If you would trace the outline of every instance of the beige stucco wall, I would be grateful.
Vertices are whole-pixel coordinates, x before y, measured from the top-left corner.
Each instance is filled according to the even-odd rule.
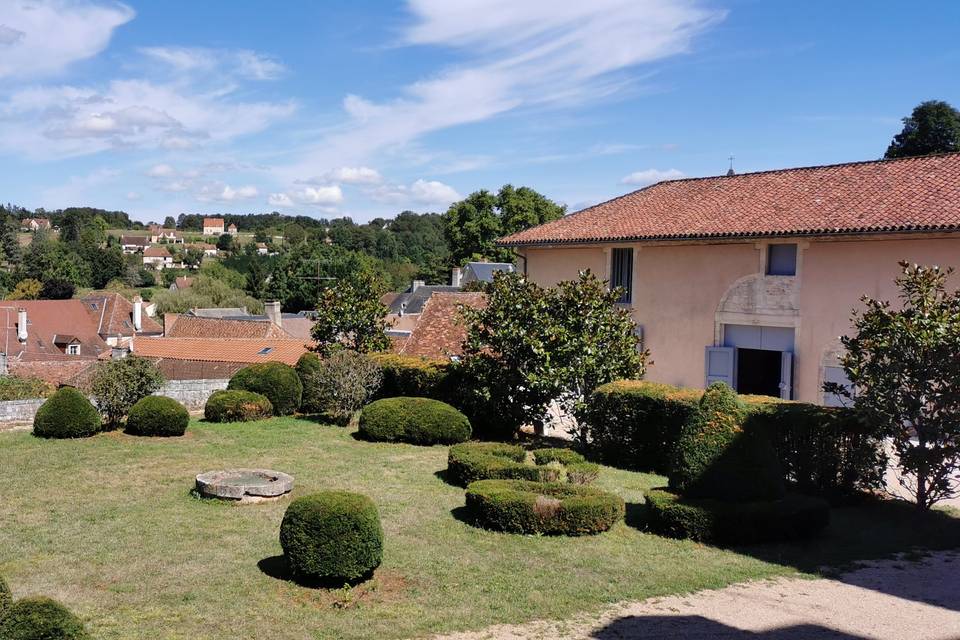
[[[922,239],[878,238],[837,241],[812,239],[799,241],[798,276],[789,278],[763,276],[767,242],[671,245],[644,244],[579,247],[531,248],[520,252],[527,257],[527,275],[545,287],[576,276],[580,269],[589,268],[605,279],[608,274],[609,250],[612,246],[634,246],[634,289],[632,315],[642,329],[654,363],[649,370],[648,379],[684,386],[702,387],[704,383],[704,350],[707,345],[721,344],[723,322],[794,327],[794,399],[820,403],[822,366],[839,347],[838,337],[850,331],[850,314],[862,295],[894,300],[897,296],[894,284],[899,260],[960,267],[960,236]],[[951,286],[960,286],[960,278],[954,275]]]

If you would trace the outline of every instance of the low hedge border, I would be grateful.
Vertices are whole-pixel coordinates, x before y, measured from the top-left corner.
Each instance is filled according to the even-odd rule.
[[[707,499],[688,499],[664,489],[654,489],[646,493],[647,523],[650,529],[657,534],[675,538],[690,539],[699,542],[738,545],[813,537],[830,523],[829,504],[823,499],[790,493],[778,500],[738,503]]]
[[[492,480],[472,482],[466,489],[466,508],[474,522],[481,527],[514,533],[579,536],[599,533],[607,530],[624,517],[625,507],[623,499],[618,496],[595,488],[565,483],[542,483],[523,480]]]
[[[418,397],[395,397],[377,400],[364,407],[360,415],[359,424],[359,434],[366,439],[373,441],[402,442],[425,445],[462,443],[471,437],[471,425],[466,416],[449,404],[433,399]]]
[[[582,455],[572,450],[559,448],[544,448],[531,451],[535,464],[528,464],[526,451],[520,446],[503,443],[470,442],[452,446],[448,453],[447,479],[452,483],[464,487],[475,481],[487,479],[514,479],[538,482],[557,482],[565,479],[572,484],[587,484],[598,478],[600,466],[586,461]]]

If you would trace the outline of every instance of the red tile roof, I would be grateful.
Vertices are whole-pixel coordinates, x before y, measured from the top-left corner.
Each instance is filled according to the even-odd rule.
[[[728,176],[671,180],[658,183],[559,219],[500,239],[500,245],[511,246],[644,240],[701,239],[735,237],[790,236],[906,232],[939,232],[960,230],[960,153],[911,158],[767,171]]]
[[[177,314],[164,314],[165,337],[180,338],[271,338],[281,339],[293,337],[269,320],[246,320],[211,318]]]
[[[425,304],[418,323],[407,339],[401,344],[395,346],[398,353],[434,359],[446,358],[462,354],[462,344],[466,336],[466,329],[460,311],[460,305],[476,308],[486,307],[486,297],[484,293],[472,292],[451,293],[447,292],[435,292]]]
[[[133,353],[139,356],[156,359],[185,360],[215,362],[254,363],[276,361],[291,365],[295,365],[300,356],[309,351],[302,340],[283,339],[203,338],[153,338],[145,337],[136,339],[133,346]]]
[[[106,291],[93,291],[85,296],[81,300],[91,315],[97,323],[98,333],[105,338],[118,335],[129,336],[134,334],[133,325],[133,303],[117,293]],[[157,321],[147,315],[142,307],[141,320],[141,334],[161,334],[164,330]]]
[[[222,227],[224,224],[224,218],[204,218],[203,223],[203,227]]]
[[[7,301],[0,302],[0,351],[6,352],[9,357],[24,360],[49,360],[85,358],[95,358],[103,352],[109,352],[110,348],[99,334],[97,322],[82,300],[76,299],[63,300]],[[67,356],[54,342],[57,335],[70,335],[80,340],[80,356]],[[23,343],[18,342],[18,311],[21,307],[27,311],[27,340]]]
[[[164,247],[160,246],[150,246],[145,249],[143,253],[143,257],[172,257],[168,250]]]

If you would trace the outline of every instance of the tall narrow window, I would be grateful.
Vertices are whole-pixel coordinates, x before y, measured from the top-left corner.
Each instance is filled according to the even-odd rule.
[[[769,244],[766,275],[792,276],[796,275],[797,251],[797,244]]]
[[[613,248],[611,258],[611,271],[610,284],[611,288],[622,288],[623,292],[618,302],[624,304],[630,304],[632,300],[633,248]]]

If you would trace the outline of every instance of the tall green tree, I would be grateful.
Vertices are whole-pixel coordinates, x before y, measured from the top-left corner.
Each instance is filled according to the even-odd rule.
[[[352,276],[331,285],[322,292],[317,308],[317,317],[311,332],[315,343],[313,350],[324,355],[341,348],[363,353],[387,350],[390,346],[390,341],[385,332],[389,326],[385,320],[388,310],[379,300],[386,290],[382,280],[368,272],[358,272]]]
[[[900,304],[896,309],[890,302],[863,297],[864,310],[853,314],[855,334],[841,338],[845,351],[840,361],[852,386],[828,383],[824,389],[852,400],[853,406],[892,441],[897,456],[900,484],[911,492],[919,509],[926,510],[939,501],[957,495],[960,469],[960,290],[947,292],[946,280],[951,271],[900,262],[902,272],[896,282],[900,292]]]
[[[915,107],[910,116],[903,119],[903,130],[894,137],[885,154],[885,158],[890,159],[960,151],[960,112],[947,102],[933,100],[922,103]]]
[[[163,227],[169,229],[175,229],[177,225],[175,218],[172,216],[166,216],[164,220]]]
[[[513,256],[510,251],[496,246],[496,240],[502,236],[519,231],[560,218],[564,215],[566,209],[528,187],[516,188],[509,184],[503,186],[496,195],[484,190],[472,193],[463,200],[452,204],[444,216],[444,234],[450,249],[452,264],[459,265],[471,260],[483,260],[513,262]]]

